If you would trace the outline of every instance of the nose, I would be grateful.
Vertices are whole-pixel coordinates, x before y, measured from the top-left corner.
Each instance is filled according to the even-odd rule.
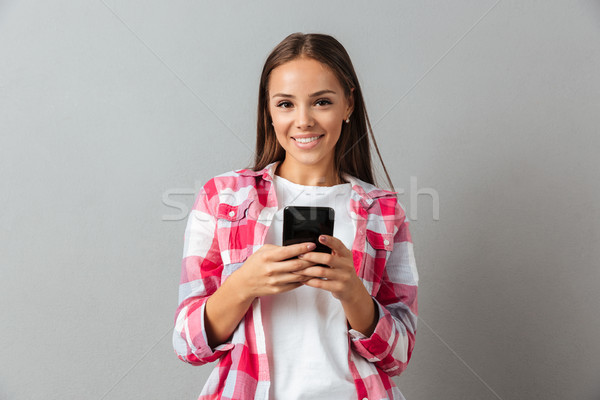
[[[297,128],[303,130],[311,127],[314,125],[314,121],[311,108],[310,107],[302,106],[297,107],[296,124]]]

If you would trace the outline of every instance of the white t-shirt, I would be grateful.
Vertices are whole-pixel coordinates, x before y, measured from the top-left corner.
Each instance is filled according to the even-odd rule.
[[[291,400],[308,399],[313,400],[356,399],[356,389],[348,364],[349,342],[347,322],[341,303],[327,291],[306,286],[302,286],[296,289],[276,295],[261,297],[261,304],[271,379],[270,398],[277,400]],[[283,208],[289,205],[304,206],[325,206],[335,209],[335,219],[333,236],[338,238],[351,250],[354,239],[355,224],[349,213],[349,204],[351,189],[350,182],[329,187],[299,185],[275,175],[274,183],[278,201],[278,210],[268,230],[265,243],[282,245],[283,215]]]

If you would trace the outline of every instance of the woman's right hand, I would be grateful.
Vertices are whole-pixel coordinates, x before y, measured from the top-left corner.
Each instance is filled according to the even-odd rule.
[[[302,276],[294,273],[315,264],[312,262],[295,258],[289,259],[311,251],[317,246],[313,243],[301,243],[287,246],[280,246],[265,244],[245,260],[241,267],[231,274],[225,281],[207,300],[205,310],[205,326],[208,344],[212,349],[228,340],[256,297],[285,292],[301,286],[303,282],[313,277]]]
[[[239,269],[234,272],[228,279],[234,278],[240,293],[245,300],[252,300],[257,297],[282,293],[297,288],[310,278],[293,273],[308,267],[313,266],[313,262],[299,259],[294,257],[314,250],[317,245],[308,242],[286,246],[278,246],[270,244],[265,244],[250,256]]]

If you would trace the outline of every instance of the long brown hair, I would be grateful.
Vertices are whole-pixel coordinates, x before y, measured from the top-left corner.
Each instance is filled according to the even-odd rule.
[[[391,189],[395,190],[379,152],[365,106],[362,93],[358,79],[349,56],[341,43],[331,36],[323,34],[311,33],[307,34],[299,33],[293,33],[287,37],[274,48],[267,58],[261,74],[258,99],[257,135],[254,165],[250,168],[256,171],[262,169],[272,162],[285,160],[285,152],[277,140],[269,112],[268,95],[268,89],[269,77],[272,70],[285,63],[300,57],[308,57],[316,60],[329,67],[338,79],[348,99],[353,89],[354,107],[349,123],[343,123],[340,137],[335,147],[334,162],[337,174],[342,182],[342,173],[346,173],[377,186],[372,167],[369,134],[371,138]]]

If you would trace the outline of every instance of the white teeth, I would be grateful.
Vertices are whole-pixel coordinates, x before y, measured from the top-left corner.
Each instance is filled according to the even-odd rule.
[[[307,138],[293,138],[297,141],[301,143],[309,143],[318,139],[321,136],[315,136],[317,137]]]

